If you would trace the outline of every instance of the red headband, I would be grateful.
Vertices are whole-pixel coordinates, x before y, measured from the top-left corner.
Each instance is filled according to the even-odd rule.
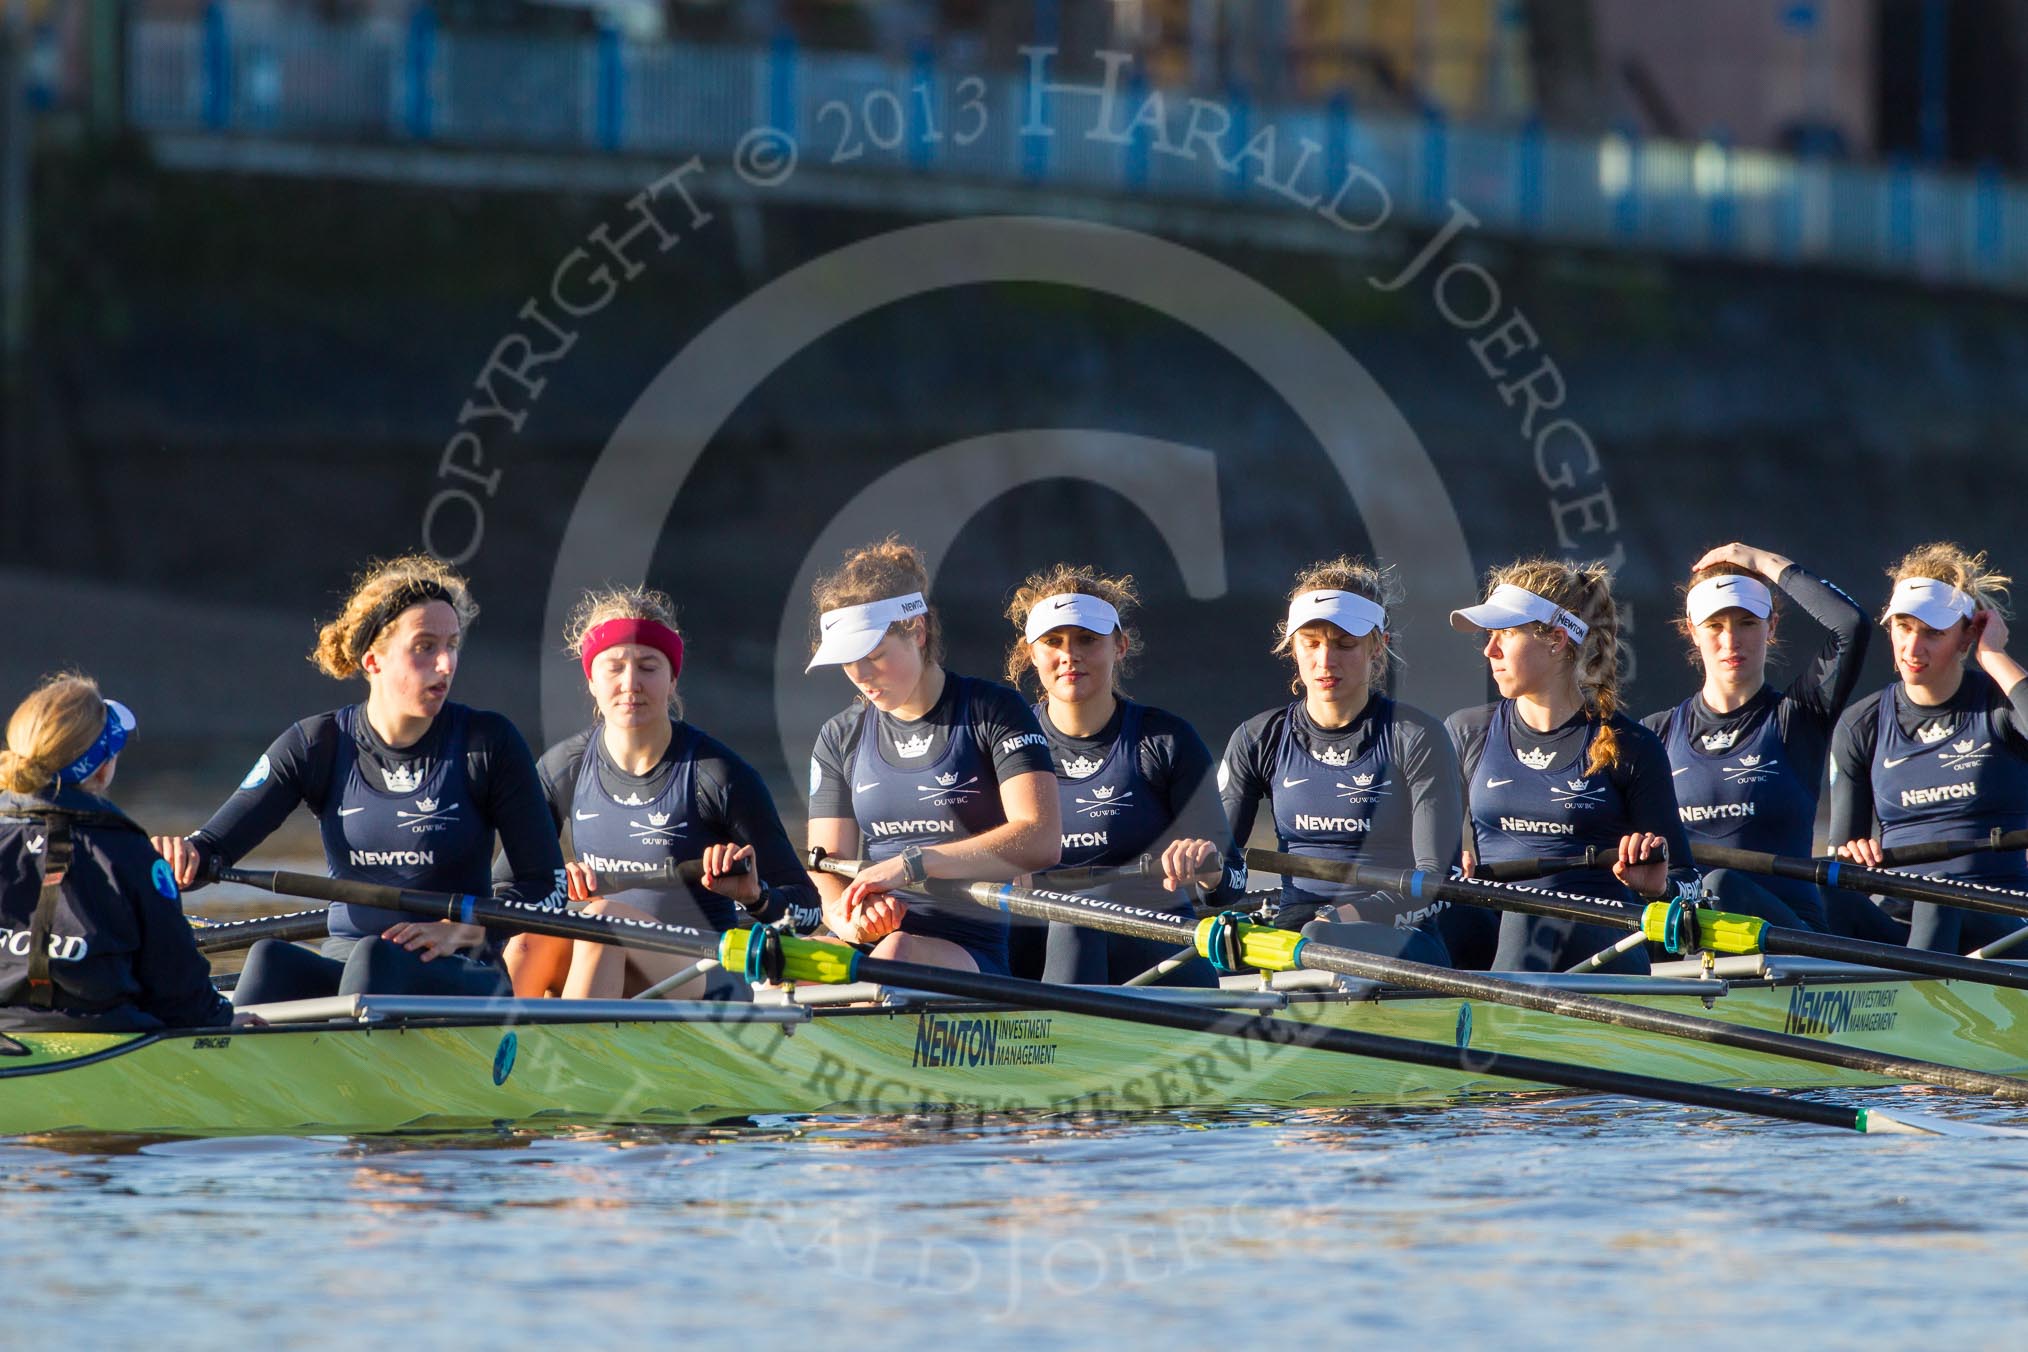
[[[665,655],[672,665],[672,679],[680,675],[684,648],[683,639],[676,631],[652,619],[617,618],[605,621],[593,627],[585,634],[581,649],[584,674],[590,678],[595,657],[604,650],[615,645],[631,643],[652,647]]]

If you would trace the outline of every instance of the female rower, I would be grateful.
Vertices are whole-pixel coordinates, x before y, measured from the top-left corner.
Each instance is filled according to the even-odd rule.
[[[1145,855],[1160,860],[1160,879],[1116,880],[1091,891],[1139,907],[1189,916],[1193,891],[1212,887],[1222,901],[1226,873],[1243,878],[1243,864],[1233,846],[1212,785],[1211,753],[1189,723],[1170,713],[1125,698],[1119,678],[1140,642],[1127,622],[1138,599],[1131,576],[1109,577],[1090,567],[1060,564],[1026,579],[1006,611],[1020,635],[1008,649],[1007,674],[1011,685],[1033,678],[1045,697],[1035,710],[1055,761],[1064,867],[1103,868],[1130,865]],[[1074,984],[1121,984],[1169,958],[1175,946],[1053,922],[1048,927],[1044,980]],[[1158,984],[1201,986],[1217,984],[1209,964],[1198,958],[1170,972]]]
[[[103,697],[90,677],[67,674],[48,678],[15,709],[6,727],[6,748],[0,751],[0,1025],[6,1028],[109,1031],[220,1026],[234,1021],[231,1006],[211,984],[209,962],[198,951],[169,868],[156,854],[144,833],[104,797],[114,778],[118,755],[137,725],[130,710]]]
[[[1247,841],[1261,803],[1268,804],[1281,852],[1397,869],[1447,869],[1458,853],[1460,822],[1455,762],[1448,742],[1433,717],[1380,692],[1393,644],[1386,613],[1403,598],[1393,570],[1342,555],[1303,570],[1291,592],[1275,651],[1288,653],[1296,669],[1290,688],[1302,698],[1261,713],[1233,731],[1219,773],[1221,796],[1234,840]],[[1447,966],[1451,957],[1434,923],[1444,904],[1422,905],[1392,895],[1286,877],[1275,923],[1341,946]]]
[[[531,753],[507,718],[447,701],[465,630],[478,612],[462,576],[432,557],[410,556],[374,565],[358,579],[339,616],[322,627],[311,661],[334,680],[362,676],[368,688],[364,702],[307,718],[283,731],[207,824],[187,838],[158,838],[156,844],[187,887],[217,864],[230,866],[267,838],[300,803],[318,817],[330,876],[403,888],[486,894],[496,834],[504,842],[513,880],[490,891],[504,899],[561,902],[565,888],[562,861]],[[234,998],[241,1005],[342,993],[490,995],[509,989],[494,945],[481,927],[415,919],[399,911],[334,902],[321,957],[293,944],[265,941],[252,947]]]
[[[839,569],[818,581],[812,594],[819,618],[810,667],[840,665],[859,693],[854,704],[828,721],[818,735],[812,758],[809,845],[843,857],[862,851],[869,862],[848,885],[832,874],[815,874],[829,930],[851,944],[873,944],[874,956],[1000,974],[1008,973],[1006,916],[962,903],[938,905],[894,893],[929,878],[1008,880],[1058,863],[1061,826],[1053,765],[1035,715],[1012,689],[943,669],[939,620],[926,598],[929,575],[919,550],[891,537],[848,553]]]
[[[1881,618],[1888,629],[1898,681],[1851,706],[1834,732],[1830,836],[1841,856],[1872,868],[1880,864],[1882,847],[1974,837],[2028,826],[2028,672],[2006,652],[2008,578],[1952,542],[1918,546],[1889,570],[1894,590]],[[2019,927],[2014,919],[1916,902],[1907,943],[1918,948],[1971,951]],[[1926,867],[1922,871],[1958,880],[2017,888],[2028,886],[2028,855],[2010,852],[1973,854]]]
[[[1618,618],[1607,566],[1530,558],[1492,572],[1481,604],[1451,612],[1452,626],[1462,632],[1485,632],[1484,651],[1500,700],[1452,714],[1446,722],[1466,784],[1469,836],[1466,863],[1578,854],[1592,846],[1617,853],[1611,869],[1574,867],[1545,877],[1537,886],[1626,904],[1631,891],[1651,900],[1669,893],[1672,866],[1676,882],[1694,884],[1689,845],[1679,818],[1666,751],[1655,734],[1617,710]],[[1563,970],[1627,937],[1623,930],[1508,912],[1502,915],[1493,967],[1499,970]],[[1636,948],[1613,959],[1603,970],[1645,972],[1646,953]]]
[[[1680,818],[1691,841],[1798,857],[1811,855],[1819,792],[1833,728],[1851,697],[1867,647],[1866,617],[1851,597],[1781,555],[1736,542],[1707,551],[1693,568],[1677,630],[1690,640],[1705,675],[1701,691],[1642,722],[1662,739],[1670,759]],[[1842,891],[1830,896],[1811,883],[1718,870],[1703,874],[1703,886],[1723,910],[1756,915],[1778,925],[1841,932],[1899,943],[1898,925],[1864,898]],[[1771,584],[1810,615],[1829,635],[1806,670],[1782,692],[1766,683],[1766,656],[1777,640],[1780,605]]]
[[[587,593],[566,625],[571,653],[579,659],[598,714],[591,726],[550,748],[537,764],[552,820],[563,837],[570,896],[593,912],[712,930],[776,921],[793,912],[814,925],[818,900],[759,773],[721,743],[684,721],[677,686],[685,651],[668,595],[642,586]],[[510,939],[505,956],[517,996],[628,997],[690,965],[688,961],[601,944],[526,934]],[[700,890],[627,888],[627,874],[694,859],[703,865]],[[667,992],[673,998],[742,995],[738,977],[718,972],[710,982],[699,976]]]

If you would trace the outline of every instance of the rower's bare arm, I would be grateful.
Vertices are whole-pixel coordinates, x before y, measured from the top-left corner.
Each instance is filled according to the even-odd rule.
[[[850,818],[812,818],[808,824],[806,838],[809,848],[822,848],[826,855],[849,859],[856,858],[860,847],[860,834],[856,821]],[[843,895],[848,880],[834,874],[810,872],[808,876],[817,889],[820,901],[828,903]]]
[[[999,785],[1005,823],[970,838],[937,844],[922,849],[923,862],[929,877],[981,881],[1006,881],[1054,867],[1061,858],[1061,821],[1057,780],[1053,772],[1036,771],[1012,777]]]

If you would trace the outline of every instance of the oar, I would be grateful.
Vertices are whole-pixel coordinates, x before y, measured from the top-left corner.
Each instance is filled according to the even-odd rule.
[[[1574,921],[1628,931],[1642,931],[1672,951],[1691,951],[1702,945],[1723,953],[1756,953],[1817,958],[1863,965],[1936,979],[1961,980],[2028,991],[2028,966],[1998,963],[1937,951],[1916,949],[1772,925],[1757,917],[1659,902],[1639,909],[1548,890],[1441,877],[1432,873],[1381,869],[1352,862],[1247,850],[1249,867],[1425,899],[1449,901]],[[1686,925],[1695,932],[1679,936],[1670,929]]]
[[[639,871],[597,870],[601,884],[616,890],[670,890],[692,887],[701,882],[703,872],[701,861],[692,859],[678,862],[667,862]],[[745,876],[750,871],[750,862],[740,858],[718,876],[727,877]]]
[[[2003,831],[1996,827],[1984,839],[1965,839],[1931,842],[1883,848],[1881,868],[1889,868],[1944,861],[1977,853],[2017,850],[2028,850],[2028,830]]]
[[[1692,848],[1697,863],[1705,867],[1724,868],[1803,880],[1807,882],[2016,917],[2028,917],[2028,891],[1875,870],[1837,859],[1784,857],[1769,853],[1698,844]]]
[[[328,930],[328,912],[319,909],[242,920],[214,922],[192,916],[191,921],[199,952],[208,954],[245,948],[261,940],[272,939],[292,942],[326,937]]]
[[[1216,917],[1195,921],[1078,894],[1042,892],[1009,884],[933,880],[913,887],[940,901],[963,902],[1124,935],[1192,946],[1221,970],[1305,968],[1505,1005],[1914,1082],[2014,1099],[2028,1099],[2028,1081],[1610,1000],[1324,944],[1287,931]],[[814,868],[847,877],[864,867],[860,862],[813,857]]]
[[[225,879],[284,893],[393,909],[468,924],[494,925],[645,951],[716,960],[752,979],[840,983],[869,980],[964,1000],[1051,1011],[1304,1048],[1444,1070],[1715,1109],[1734,1113],[1872,1133],[1982,1134],[2008,1130],[1840,1106],[1506,1054],[1423,1042],[1274,1017],[1215,1010],[1087,987],[1065,986],[867,957],[847,946],[789,936],[761,925],[719,935],[623,917],[583,914],[548,905],[381,886],[288,872],[234,869]]]
[[[1471,876],[1476,880],[1491,882],[1525,882],[1567,870],[1584,869],[1609,869],[1618,858],[1616,850],[1590,846],[1582,854],[1564,857],[1538,856],[1502,861],[1474,860]]]

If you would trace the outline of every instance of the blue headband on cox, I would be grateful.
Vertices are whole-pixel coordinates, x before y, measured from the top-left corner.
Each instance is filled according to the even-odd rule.
[[[86,751],[57,775],[58,786],[80,784],[120,751],[137,725],[133,712],[116,700],[106,699],[106,724],[100,735]]]

